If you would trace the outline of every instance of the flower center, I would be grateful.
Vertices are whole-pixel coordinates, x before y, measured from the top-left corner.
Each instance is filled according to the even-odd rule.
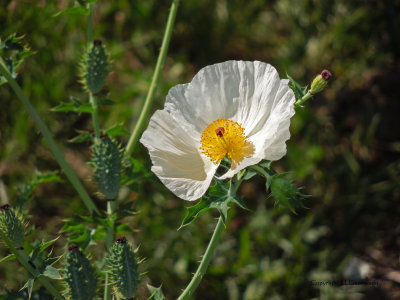
[[[201,137],[201,146],[200,148],[204,154],[208,156],[215,164],[219,164],[223,158],[227,155],[232,162],[231,168],[234,169],[244,158],[249,157],[254,153],[254,145],[248,140],[244,133],[244,128],[239,124],[231,120],[223,119],[217,119],[208,125],[204,130]]]

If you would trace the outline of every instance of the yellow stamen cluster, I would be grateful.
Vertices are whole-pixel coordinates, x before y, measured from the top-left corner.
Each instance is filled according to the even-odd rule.
[[[231,120],[223,119],[218,119],[208,125],[204,130],[201,137],[201,146],[200,148],[204,154],[208,156],[215,164],[219,164],[223,158],[227,155],[232,162],[231,168],[234,169],[244,158],[249,157],[254,153],[254,146],[247,138],[244,133],[244,128],[239,124]]]

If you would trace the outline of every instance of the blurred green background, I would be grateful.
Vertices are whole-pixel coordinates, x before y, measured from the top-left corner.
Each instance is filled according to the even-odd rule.
[[[289,210],[274,206],[274,200],[266,195],[263,178],[256,178],[242,185],[241,192],[250,211],[233,208],[230,212],[227,228],[210,267],[193,299],[400,299],[399,251],[400,247],[400,124],[399,120],[400,108],[400,1],[315,0],[281,1],[243,0],[184,0],[180,5],[167,59],[153,109],[162,108],[167,90],[175,84],[188,82],[199,69],[207,65],[228,60],[259,60],[273,64],[283,77],[288,73],[305,86],[325,67],[333,73],[333,79],[326,90],[307,103],[307,108],[298,111],[293,119],[287,156],[273,165],[279,172],[288,172],[304,192],[313,195],[294,216]],[[73,5],[73,1],[4,1],[0,7],[0,36],[4,38],[13,32],[26,36],[24,40],[36,54],[28,58],[20,68],[18,81],[64,150],[68,159],[101,208],[106,204],[97,198],[87,163],[90,153],[88,144],[70,144],[66,141],[76,135],[75,129],[91,129],[91,121],[87,115],[50,112],[50,108],[72,96],[86,99],[77,78],[79,60],[86,43],[86,17],[78,15],[53,16],[56,12]],[[132,129],[149,86],[171,1],[142,0],[100,1],[95,5],[94,38],[103,40],[113,60],[113,71],[108,80],[108,97],[118,104],[100,111],[103,128],[122,123],[128,130]],[[193,225],[177,231],[189,203],[176,198],[160,183],[144,183],[130,197],[140,214],[126,221],[138,231],[127,238],[140,248],[140,256],[146,259],[141,266],[143,282],[137,299],[147,299],[146,282],[156,286],[162,285],[167,299],[174,299],[187,284],[211,236],[217,214],[208,212]],[[8,198],[11,204],[21,185],[31,179],[35,169],[42,171],[58,170],[58,166],[35,126],[7,84],[0,88],[0,180],[3,202]],[[68,181],[64,177],[64,182],[44,185],[36,191],[27,208],[31,216],[30,223],[39,229],[38,236],[45,239],[55,238],[63,224],[62,219],[87,212]],[[21,287],[27,277],[24,270],[16,272],[15,261],[0,264],[0,291]],[[352,279],[363,278],[380,283],[378,287],[363,285],[335,286],[314,286],[313,281]],[[149,163],[148,151],[140,144],[133,155],[140,161]],[[57,241],[56,254],[63,254],[67,236]],[[0,258],[8,251],[1,245]],[[99,254],[90,247],[94,258]]]

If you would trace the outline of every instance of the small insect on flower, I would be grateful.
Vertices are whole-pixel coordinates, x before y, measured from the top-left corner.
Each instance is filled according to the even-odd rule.
[[[141,139],[141,143],[148,148],[153,165],[152,170],[173,193],[182,199],[192,201],[201,197],[207,190],[221,161],[226,157],[231,161],[230,169],[218,179],[231,178],[242,169],[258,163],[263,159],[278,160],[286,154],[286,142],[290,136],[290,118],[295,114],[294,107],[295,97],[285,78],[281,80],[275,68],[268,64],[256,61],[228,61],[205,67],[198,72],[190,83],[174,86],[168,93],[164,109],[156,111]]]

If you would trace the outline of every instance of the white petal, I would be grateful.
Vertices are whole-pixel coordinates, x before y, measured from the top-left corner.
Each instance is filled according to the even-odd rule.
[[[151,119],[148,127],[141,138],[140,142],[149,149],[150,156],[153,164],[152,170],[167,187],[177,196],[185,200],[193,201],[201,197],[207,190],[217,167],[199,152],[200,144],[189,134],[172,118],[168,112],[159,110],[155,112]]]
[[[234,170],[231,169],[219,179],[224,179],[232,177],[241,170],[247,167],[259,163],[262,159],[273,160],[277,160],[283,157],[286,153],[286,142],[290,137],[290,118],[295,114],[294,107],[295,97],[293,92],[288,85],[288,80],[279,80],[278,82],[274,81],[279,86],[274,89],[273,98],[270,92],[270,98],[263,99],[270,105],[259,105],[258,116],[255,112],[253,115],[254,120],[258,118],[258,124],[254,122],[249,123],[245,121],[244,126],[245,130],[252,128],[248,136],[248,140],[254,144],[255,151],[252,157],[244,159]],[[250,108],[248,114],[252,115],[251,111],[254,108]],[[263,106],[264,110],[261,109]]]

